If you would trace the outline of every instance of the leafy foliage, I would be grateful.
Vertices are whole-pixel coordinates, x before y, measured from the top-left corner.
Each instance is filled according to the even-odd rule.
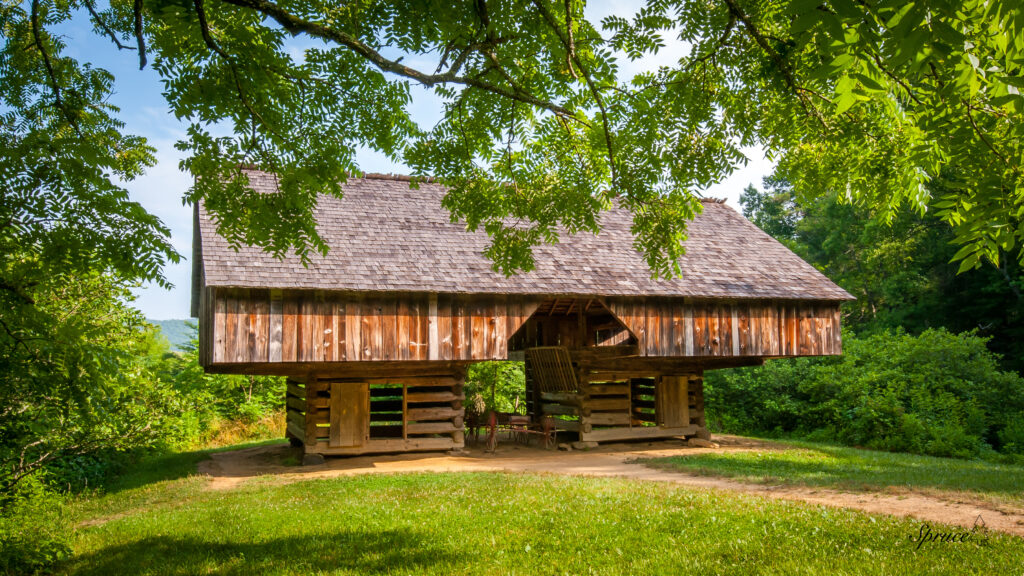
[[[0,9],[0,32],[5,40],[0,53],[0,219],[0,289],[31,299],[29,293],[40,277],[110,271],[128,280],[151,280],[165,284],[160,267],[166,262],[179,260],[160,221],[130,199],[120,183],[134,178],[154,163],[153,150],[142,138],[122,133],[123,123],[116,118],[118,110],[107,102],[114,87],[113,75],[61,54],[65,48],[62,38],[47,29],[70,18],[74,7],[63,3],[45,5],[37,0],[31,3],[5,3]]]
[[[279,255],[309,256],[327,248],[314,227],[312,212],[318,194],[340,195],[340,182],[359,171],[353,152],[360,146],[378,151],[450,186],[445,205],[455,218],[492,235],[487,254],[506,273],[533,268],[532,247],[566,233],[599,231],[601,213],[616,201],[632,211],[635,241],[656,275],[677,273],[688,221],[701,208],[694,195],[745,162],[741,147],[759,145],[780,159],[779,174],[807,194],[848,198],[892,215],[899,206],[934,207],[955,230],[962,270],[1023,251],[1021,151],[1024,6],[1009,0],[932,1],[854,0],[649,0],[631,17],[616,13],[597,25],[585,18],[583,2],[367,2],[341,5],[263,0],[195,0],[170,3],[114,0],[105,8],[87,0],[36,0],[3,8],[3,29],[8,41],[0,71],[5,105],[4,134],[21,153],[4,159],[25,176],[17,181],[28,193],[42,186],[74,201],[39,205],[32,194],[12,195],[19,205],[74,213],[78,206],[100,206],[86,217],[101,231],[116,217],[127,225],[135,264],[96,244],[111,262],[146,278],[158,277],[159,262],[176,257],[166,244],[159,223],[120,197],[107,172],[129,178],[151,161],[151,151],[139,139],[123,136],[104,99],[114,80],[109,74],[65,56],[61,39],[48,31],[74,18],[88,18],[96,31],[160,72],[171,112],[190,125],[179,147],[196,182],[186,199],[204,202],[229,242],[257,244]],[[650,58],[674,35],[692,49],[677,62],[628,78],[620,76],[620,60]],[[442,117],[431,127],[417,126],[410,114],[412,85],[430,88],[442,101]],[[258,194],[247,188],[242,166],[253,165],[278,173],[281,195]],[[937,194],[927,183],[948,174],[952,185]]]
[[[525,413],[525,379],[524,366],[522,362],[495,362],[474,363],[470,366],[465,385],[465,402],[468,408],[474,401],[474,397],[479,394],[483,399],[485,406],[485,410],[493,410],[503,412],[514,412]]]
[[[710,424],[724,430],[739,433],[791,434],[871,448],[940,456],[975,457],[995,450],[1019,455],[1018,423],[1024,416],[1024,378],[1015,373],[999,371],[995,356],[986,349],[986,339],[968,333],[957,335],[941,330],[928,330],[916,337],[900,332],[886,332],[856,339],[848,332],[844,337],[844,356],[837,358],[812,358],[767,362],[763,367],[707,372],[705,382]]]
[[[7,497],[0,515],[0,574],[33,574],[71,556],[71,531],[65,518],[66,504],[64,497],[51,491],[37,478],[30,478],[18,486],[15,495]]]
[[[787,181],[766,178],[764,191],[749,187],[742,198],[744,214],[764,230],[779,239],[855,296],[857,300],[843,304],[844,323],[860,335],[901,328],[912,334],[940,326],[954,332],[977,330],[980,335],[992,337],[988,345],[1001,356],[1004,367],[1024,371],[1024,269],[1012,259],[1001,259],[999,266],[988,265],[960,273],[953,259],[957,250],[954,233],[931,210],[923,215],[904,210],[897,213],[888,221],[877,211],[849,203],[837,203],[828,198],[801,201],[798,194]]]
[[[280,412],[284,397],[282,379],[203,375],[197,364],[194,346],[183,357],[169,352],[167,342],[132,308],[128,283],[96,273],[80,276],[68,274],[38,278],[27,293],[0,290],[0,394],[0,573],[25,573],[44,568],[68,555],[69,528],[60,516],[64,493],[101,485],[145,452],[199,445],[214,438],[226,421],[239,421],[243,427]]]
[[[126,304],[130,296],[125,285],[98,274],[80,278],[64,275],[46,279],[31,292],[32,305],[10,292],[0,291],[0,317],[4,330],[0,332],[0,406],[0,492],[7,492],[22,479],[49,464],[64,463],[100,450],[119,451],[152,444],[159,438],[158,430],[164,414],[170,414],[167,391],[153,381],[167,343],[157,341],[139,313]]]
[[[792,240],[796,235],[797,224],[800,219],[800,214],[797,210],[791,194],[786,194],[788,190],[778,191],[774,190],[779,187],[773,179],[767,178],[766,183],[766,191],[762,192],[751,184],[741,193],[740,200],[744,216],[750,220],[762,230],[775,238],[788,244],[787,240]]]
[[[285,379],[280,377],[209,374],[203,370],[198,361],[198,344],[195,324],[188,323],[192,330],[192,339],[181,356],[173,356],[165,365],[166,380],[170,382],[175,395],[181,403],[176,424],[182,428],[175,435],[186,443],[204,445],[224,422],[238,422],[251,425],[267,415],[283,411],[285,399]]]

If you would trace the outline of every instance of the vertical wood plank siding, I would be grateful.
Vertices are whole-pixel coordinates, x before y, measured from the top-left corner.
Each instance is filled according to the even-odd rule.
[[[607,307],[638,338],[639,354],[646,356],[796,356],[841,354],[839,302],[785,302],[763,301],[727,303],[717,302],[684,303],[669,299],[607,299]]]
[[[541,298],[497,295],[366,294],[317,291],[280,291],[205,287],[200,304],[200,353],[203,364],[233,363],[434,360],[446,361],[506,359],[509,339],[536,310]],[[607,298],[607,307],[636,337],[640,356],[656,357],[693,357],[837,355],[841,353],[839,305],[835,302],[781,301],[723,302],[652,298]]]
[[[536,309],[540,299],[531,297],[430,295],[426,294],[358,294],[317,291],[283,291],[207,288],[200,305],[202,330],[200,347],[204,365],[225,363],[384,361],[407,360],[486,360],[507,358],[507,337],[516,332]]]

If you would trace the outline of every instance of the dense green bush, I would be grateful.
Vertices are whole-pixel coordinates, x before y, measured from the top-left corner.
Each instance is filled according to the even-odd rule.
[[[45,568],[68,553],[68,528],[55,512],[64,497],[84,489],[101,488],[103,484],[146,453],[201,446],[216,435],[242,440],[250,430],[266,429],[263,422],[280,413],[284,400],[284,382],[279,378],[205,375],[199,367],[194,348],[183,354],[172,353],[165,339],[132,306],[131,284],[104,274],[47,276],[30,283],[28,293],[0,290],[0,468],[0,573],[23,574]],[[243,434],[224,434],[224,422],[238,422]]]
[[[524,366],[523,362],[501,361],[475,363],[470,366],[467,376],[465,387],[465,402],[468,409],[472,405],[477,394],[482,399],[486,409],[507,412],[517,411],[525,414],[525,379]]]
[[[178,447],[189,447],[206,444],[224,423],[254,424],[270,415],[284,410],[286,379],[280,377],[215,374],[206,373],[198,363],[198,343],[194,335],[191,343],[185,346],[182,354],[168,354],[163,369],[162,379],[170,383],[178,406],[177,415],[172,424],[176,429],[172,436],[178,443]]]
[[[976,457],[996,451],[1024,456],[1024,378],[1015,373],[998,370],[998,358],[986,348],[987,340],[970,333],[952,334],[944,330],[928,330],[916,337],[897,330],[860,338],[845,334],[843,357],[769,361],[762,367],[707,372],[705,380],[709,423],[719,431],[752,434],[789,434],[871,448],[941,456]]]
[[[39,475],[33,475],[21,482],[13,489],[3,494],[0,504],[3,512],[0,516],[0,574],[32,574],[70,556],[71,527],[63,516],[64,497],[50,488]]]

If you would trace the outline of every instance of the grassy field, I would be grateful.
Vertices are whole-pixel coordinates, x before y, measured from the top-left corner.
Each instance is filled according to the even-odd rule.
[[[429,574],[797,574],[1020,574],[1024,561],[1024,539],[993,534],[988,542],[916,544],[919,522],[734,494],[719,494],[664,484],[612,479],[482,473],[379,475],[282,483],[271,477],[256,478],[231,491],[210,491],[204,478],[188,474],[205,454],[184,454],[147,464],[99,498],[84,499],[69,509],[76,524],[75,557],[58,571],[67,574]]]
[[[987,462],[874,451],[802,442],[779,443],[780,448],[745,452],[727,452],[642,460],[648,466],[705,475],[724,476],[747,482],[831,487],[846,490],[912,489],[923,492],[967,492],[992,501],[1024,504],[1024,466],[998,464]]]

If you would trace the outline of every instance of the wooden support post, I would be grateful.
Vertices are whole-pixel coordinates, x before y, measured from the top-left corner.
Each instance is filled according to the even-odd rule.
[[[429,295],[428,312],[428,360],[439,360],[439,340],[438,317],[438,295],[435,293]]]
[[[306,400],[305,436],[304,443],[308,452],[311,447],[317,446],[317,423],[319,415],[319,409],[315,407],[316,403],[318,387],[318,383],[315,373],[309,373],[306,378],[305,394]]]
[[[452,408],[457,412],[457,416],[453,420],[456,425],[456,429],[451,436],[456,449],[464,448],[465,444],[465,435],[464,431],[465,427],[464,416],[465,411],[463,402],[464,396],[464,383],[467,373],[463,370],[458,370],[454,375],[455,383],[451,388],[457,399],[452,401]]]
[[[408,385],[403,383],[402,388],[402,436],[406,441],[408,438],[408,422],[409,418],[408,403]]]

